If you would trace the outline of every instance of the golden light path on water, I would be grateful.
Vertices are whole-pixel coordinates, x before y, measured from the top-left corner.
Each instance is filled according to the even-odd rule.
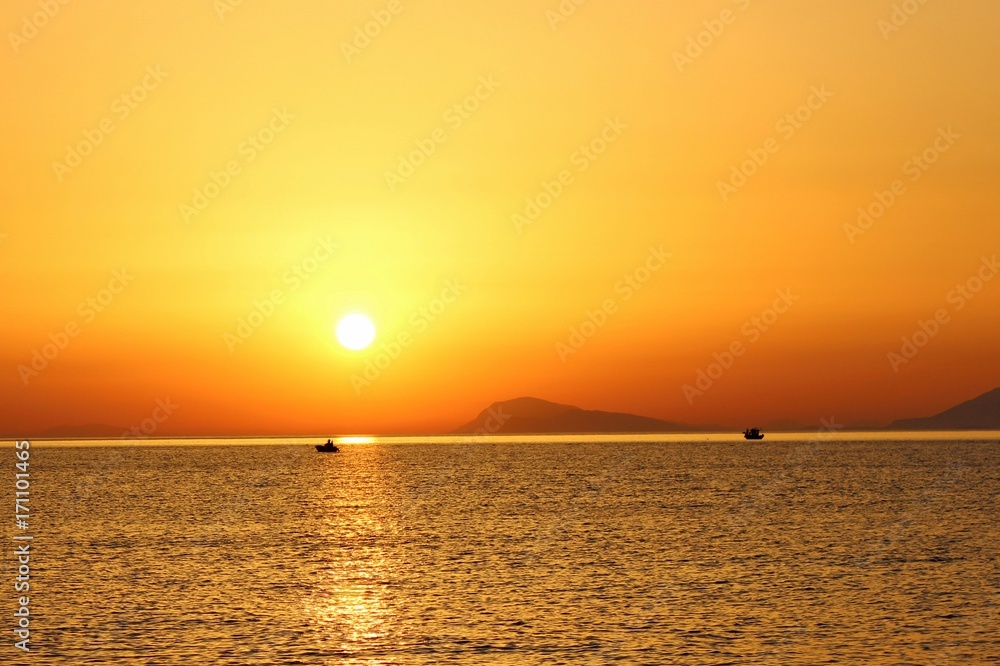
[[[32,503],[40,565],[32,602],[38,613],[38,663],[366,664],[699,663],[867,663],[999,663],[996,516],[1000,510],[1000,433],[821,433],[776,434],[757,444],[734,434],[691,435],[480,437],[341,437],[338,455],[315,452],[328,437],[162,440],[122,446],[120,442],[46,442],[32,450]]]
[[[320,566],[317,590],[305,603],[305,612],[313,624],[330,631],[331,635],[344,637],[339,647],[345,656],[354,652],[357,646],[369,642],[378,643],[383,636],[385,626],[391,622],[391,611],[385,599],[386,580],[389,572],[381,536],[391,531],[385,515],[372,509],[386,493],[385,481],[379,464],[345,457],[346,469],[342,470],[359,484],[345,486],[339,482],[340,476],[324,476],[322,497],[328,498],[325,506],[316,507],[317,511],[326,515],[322,523],[321,542],[331,543],[356,541],[357,547],[336,550],[335,558]],[[370,444],[376,440],[370,437],[340,437],[335,440],[338,445]],[[340,508],[350,508],[349,512],[341,512]]]

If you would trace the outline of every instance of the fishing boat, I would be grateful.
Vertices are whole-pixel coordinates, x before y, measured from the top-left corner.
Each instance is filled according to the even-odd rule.
[[[746,440],[760,440],[764,438],[764,434],[760,430],[759,428],[750,428],[745,430],[743,434]]]
[[[333,444],[332,440],[328,440],[325,444],[319,445],[315,445],[317,452],[339,453],[339,448],[334,444]]]

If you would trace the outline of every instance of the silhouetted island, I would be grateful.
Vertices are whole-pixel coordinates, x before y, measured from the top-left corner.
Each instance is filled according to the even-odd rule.
[[[913,418],[894,421],[888,428],[895,430],[1000,430],[1000,387],[986,393],[933,416],[921,418]]]
[[[739,432],[737,426],[686,424],[626,413],[589,410],[530,397],[524,397],[494,403],[471,421],[452,431],[456,434],[496,433],[500,434],[605,433],[648,433]],[[933,416],[896,420],[884,428],[892,430],[1000,430],[1000,387]],[[124,427],[102,424],[61,425],[33,433],[40,439],[89,439],[120,438],[125,431]],[[816,428],[793,421],[770,421],[765,429],[771,431],[801,430],[805,433]],[[873,424],[847,424],[846,430],[880,430]],[[25,435],[13,432],[11,438]]]
[[[455,434],[491,433],[506,434],[589,433],[653,433],[676,432],[719,432],[727,429],[712,425],[692,425],[669,422],[654,418],[623,413],[589,410],[530,397],[524,397],[494,403],[471,421],[454,430]]]

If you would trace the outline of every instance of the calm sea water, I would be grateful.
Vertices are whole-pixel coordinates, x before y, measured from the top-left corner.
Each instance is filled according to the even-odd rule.
[[[1000,445],[995,434],[977,440],[810,440],[792,435],[751,445],[734,439],[637,438],[603,442],[598,438],[474,441],[458,439],[390,440],[344,444],[340,455],[317,454],[308,442],[159,442],[156,447],[36,446],[31,449],[32,651],[27,659],[12,647],[15,594],[4,580],[1,663],[71,664],[1000,664],[1000,533]],[[13,528],[8,528],[4,578],[13,579]],[[7,448],[4,481],[13,498],[13,449]]]

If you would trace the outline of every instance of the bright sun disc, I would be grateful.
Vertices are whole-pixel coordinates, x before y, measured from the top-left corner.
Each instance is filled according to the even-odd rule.
[[[375,337],[375,328],[370,319],[360,314],[350,314],[343,317],[338,323],[336,329],[336,335],[339,342],[349,350],[361,350],[369,346]]]

